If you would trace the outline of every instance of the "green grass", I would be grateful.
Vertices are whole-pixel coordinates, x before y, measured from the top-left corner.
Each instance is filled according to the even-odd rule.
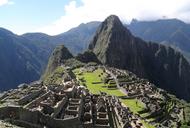
[[[77,74],[80,74],[80,69],[78,68],[79,69],[75,69],[73,72],[77,75],[78,79],[83,78],[84,78],[85,81],[86,79],[86,83],[87,87],[91,93],[95,94],[99,94],[101,92],[99,91],[104,92],[105,92],[110,95],[120,96],[124,96],[126,95],[119,90],[120,89],[115,88],[111,89],[107,88],[108,84],[104,84],[101,79],[107,74],[103,74],[103,76],[99,77],[103,72],[101,69],[98,69],[93,72],[84,72],[80,75]],[[121,99],[122,103],[126,105],[128,107],[129,107],[132,112],[137,113],[139,112],[137,111],[142,111],[144,108],[144,104],[136,99]],[[154,128],[154,126],[150,125],[144,121],[142,121],[143,125],[147,128]],[[101,82],[97,84],[92,84],[95,82]],[[80,83],[82,83],[81,80]]]
[[[125,94],[120,91],[120,90],[116,88],[112,89],[111,88],[107,88],[107,84],[102,83],[104,82],[97,84],[93,84],[93,82],[101,82],[101,77],[98,76],[103,72],[101,69],[97,69],[99,70],[95,70],[93,73],[85,72],[81,75],[76,76],[79,78],[79,79],[83,77],[86,81],[87,88],[89,89],[91,93],[95,94],[99,94],[101,92],[99,91],[106,92],[108,94],[118,96],[125,96]],[[136,114],[138,111],[142,111],[144,107],[144,104],[139,101],[135,99],[122,99],[122,102],[127,106],[131,108],[132,108],[132,109]],[[74,70],[74,73],[78,74],[79,73],[79,69],[75,69],[77,70]],[[137,105],[136,103],[137,101]]]
[[[86,72],[81,75],[78,76],[79,79],[83,77],[84,77],[84,80],[86,80],[86,84],[88,89],[89,89],[91,93],[95,94],[99,94],[101,92],[99,91],[104,92],[105,92],[110,95],[120,96],[124,96],[124,95],[120,90],[116,88],[112,89],[107,88],[107,84],[104,84],[101,79],[102,78],[98,76],[102,73],[104,72],[100,69],[97,69],[99,70],[95,70],[92,74],[91,72]],[[92,84],[95,82],[102,82],[97,84]],[[74,73],[75,71],[75,73],[79,71],[75,70]]]
[[[144,110],[144,104],[141,102],[135,99],[122,99],[121,101],[127,106],[131,109],[131,111],[135,112],[133,113],[138,113],[140,111]]]
[[[136,99],[125,99],[123,100],[124,99],[121,100],[122,102],[123,103],[130,108],[131,111],[138,114],[138,112],[144,110],[144,104],[140,101]],[[146,128],[156,128],[143,120],[141,121]],[[144,117],[150,114],[148,113],[139,114],[142,116],[140,117]]]

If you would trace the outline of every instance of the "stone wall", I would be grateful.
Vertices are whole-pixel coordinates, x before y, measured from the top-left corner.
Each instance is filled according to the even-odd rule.
[[[36,99],[25,106],[27,108],[32,108],[34,103],[37,104],[41,103],[40,102],[51,94],[51,91],[48,91],[48,92]]]
[[[67,99],[69,98],[66,97],[64,98],[59,102],[61,103],[58,103],[58,106],[54,108],[54,112],[52,116],[54,118],[59,114],[63,107],[67,102]]]
[[[40,90],[33,92],[32,93],[25,96],[21,98],[18,102],[21,106],[22,105],[26,104],[30,102],[41,94],[45,93],[44,92],[42,88],[41,90]]]
[[[21,125],[28,128],[30,125],[30,127],[39,126],[38,124],[41,124],[41,126],[45,125],[48,127],[53,128],[80,128],[82,125],[79,119],[79,117],[70,118],[66,119],[55,119],[50,116],[44,114],[38,111],[31,111],[28,109],[17,107],[4,107],[0,109],[0,119],[4,119],[6,118],[12,120],[13,120],[13,124],[15,122],[16,123],[21,122],[20,126]],[[13,115],[14,112],[14,117]],[[31,123],[28,123],[29,122]]]

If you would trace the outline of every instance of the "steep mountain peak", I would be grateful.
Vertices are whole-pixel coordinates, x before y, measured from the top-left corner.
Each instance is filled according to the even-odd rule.
[[[118,16],[114,15],[112,15],[108,16],[104,21],[103,24],[114,25],[122,25],[122,24]]]
[[[107,51],[110,51],[107,49],[111,49],[110,50],[115,48],[117,49],[118,47],[118,50],[120,53],[119,49],[122,48],[123,45],[125,45],[131,41],[128,40],[132,40],[133,37],[129,31],[129,30],[124,27],[122,23],[117,16],[113,15],[112,15],[105,19],[105,20],[99,27],[96,33],[89,46],[89,49],[93,50],[93,51],[101,61],[102,63],[106,62],[108,58],[105,56]]]
[[[189,83],[190,83],[188,76],[190,75],[190,66],[182,55],[171,48],[167,48],[163,45],[159,45],[155,43],[148,43],[132,35],[128,29],[123,26],[121,22],[117,16],[109,16],[100,26],[97,31],[92,41],[88,47],[94,52],[101,63],[109,66],[129,70],[141,77],[149,79],[152,82],[156,84],[160,87],[172,93],[177,95],[179,97],[184,99],[189,100],[190,96],[190,87]],[[183,77],[180,76],[183,75]]]
[[[125,31],[126,33],[126,31],[130,32],[126,29],[124,29],[124,27],[118,16],[114,15],[111,15],[105,19],[100,26],[98,30],[99,31],[103,31],[110,32],[108,31],[113,32],[120,32],[118,31],[123,32]]]

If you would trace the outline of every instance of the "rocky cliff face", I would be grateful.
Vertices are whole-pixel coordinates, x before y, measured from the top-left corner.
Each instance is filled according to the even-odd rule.
[[[50,74],[59,66],[62,66],[60,65],[64,63],[64,61],[66,61],[68,59],[73,58],[73,56],[69,51],[64,45],[59,45],[61,46],[57,46],[54,50],[51,56],[50,56],[48,64],[45,72],[43,76],[44,77]]]
[[[103,64],[115,67],[129,70],[137,74],[138,76],[146,78],[160,87],[172,93],[181,98],[188,100],[190,100],[190,78],[189,80],[190,72],[190,66],[184,57],[180,53],[169,47],[167,47],[155,43],[147,42],[133,36],[128,29],[125,28],[117,16],[110,16],[101,24],[89,46],[89,50],[90,48],[96,54],[98,58]]]

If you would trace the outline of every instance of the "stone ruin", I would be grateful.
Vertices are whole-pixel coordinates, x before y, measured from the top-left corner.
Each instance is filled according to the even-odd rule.
[[[177,125],[183,117],[182,115],[183,111],[183,108],[182,108],[178,105],[168,96],[167,92],[163,90],[158,88],[153,84],[148,81],[149,80],[139,78],[134,74],[128,71],[124,70],[122,70],[110,67],[102,67],[104,71],[109,75],[106,76],[110,76],[106,79],[111,80],[115,80],[117,84],[117,87],[123,91],[127,95],[123,98],[132,99],[137,99],[141,101],[145,106],[146,108],[145,112],[149,112],[151,114],[150,115],[146,117],[147,119],[151,118],[155,118],[156,119],[150,122],[151,123],[159,122],[160,125],[158,127],[162,128],[163,127],[173,127],[173,125],[177,126]],[[163,117],[168,117],[169,118],[165,118]],[[163,114],[167,113],[167,115]]]
[[[142,118],[137,114],[130,111],[130,109],[120,102],[118,97],[106,95],[105,93],[97,94],[91,94],[87,88],[83,86],[80,86],[78,81],[69,77],[69,79],[63,81],[62,85],[45,85],[40,81],[34,82],[30,85],[24,84],[20,85],[17,89],[13,89],[3,93],[0,96],[0,120],[5,120],[10,123],[19,126],[29,128],[143,128],[142,122]],[[111,81],[115,83],[117,88],[126,93],[126,96],[121,98],[126,98],[130,99],[134,98],[140,100],[145,106],[147,111],[151,114],[144,118],[143,117],[143,121],[153,117],[156,117],[155,120],[150,122],[151,123],[159,122],[158,128],[168,127],[172,127],[172,124],[180,122],[180,116],[183,111],[179,106],[168,97],[166,92],[156,87],[145,79],[141,79],[136,76],[130,72],[109,67],[88,67],[82,70],[85,70],[91,72],[98,68],[102,68],[107,75],[106,82]],[[168,113],[169,118],[162,118],[165,116],[164,113]],[[156,115],[162,115],[158,119]],[[167,106],[169,111],[166,111]]]
[[[6,92],[0,96],[1,105],[0,106],[0,119],[5,120],[15,125],[28,128],[112,128],[141,128],[142,124],[140,123],[140,119],[136,116],[125,106],[124,107],[117,97],[101,94],[97,95],[89,93],[88,89],[80,85],[74,80],[63,82],[63,85],[43,85],[43,83],[32,83],[32,85],[23,85],[16,89],[11,90]]]

